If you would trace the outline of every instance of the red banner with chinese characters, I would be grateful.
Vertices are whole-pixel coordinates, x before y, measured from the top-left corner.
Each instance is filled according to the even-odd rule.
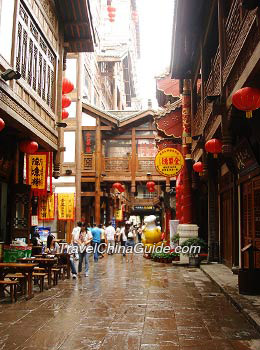
[[[43,196],[39,198],[38,211],[38,216],[39,220],[45,221],[54,220],[55,212],[55,199],[54,194],[48,194],[47,196]]]
[[[26,183],[31,186],[32,191],[35,196],[39,196],[46,195],[47,193],[47,183],[48,173],[49,153],[47,152],[38,152],[36,153],[31,155],[27,154],[26,161]]]

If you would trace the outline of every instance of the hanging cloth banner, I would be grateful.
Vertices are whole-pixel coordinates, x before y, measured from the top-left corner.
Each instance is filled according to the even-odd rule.
[[[122,221],[123,219],[123,213],[122,209],[119,209],[115,211],[115,220],[118,221]]]
[[[36,196],[40,196],[48,194],[47,193],[47,185],[48,169],[49,153],[47,152],[37,152],[37,153],[30,155],[28,154],[26,158],[26,183],[31,186],[32,193]]]
[[[74,220],[74,193],[70,193],[66,194],[58,193],[58,220]]]
[[[54,194],[49,194],[46,196],[39,197],[38,208],[38,219],[43,221],[47,221],[54,220],[55,212],[55,201]]]

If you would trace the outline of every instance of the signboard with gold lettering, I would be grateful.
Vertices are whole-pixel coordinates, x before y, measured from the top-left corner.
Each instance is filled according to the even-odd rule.
[[[50,220],[54,220],[55,212],[55,201],[54,194],[49,194],[46,196],[39,197],[38,210],[38,218],[43,221],[46,220],[46,221]]]
[[[38,196],[47,194],[47,188],[48,166],[48,152],[39,152],[31,155],[27,155],[26,171],[27,173],[26,180],[28,185],[31,185],[31,189],[34,195]]]
[[[74,193],[65,193],[67,194],[62,193],[58,193],[58,220],[74,220]]]
[[[164,176],[169,177],[175,177],[180,173],[183,168],[184,164],[184,159],[182,153],[178,150],[174,148],[165,148],[158,152],[155,158],[155,165],[157,172]]]

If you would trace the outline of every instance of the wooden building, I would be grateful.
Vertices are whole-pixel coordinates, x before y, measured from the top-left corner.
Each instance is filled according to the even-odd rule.
[[[77,52],[93,50],[93,32],[88,1],[65,0],[62,7],[60,1],[42,0],[0,0],[0,69],[1,73],[0,86],[0,102],[1,118],[6,125],[0,133],[0,241],[10,241],[13,237],[28,238],[31,226],[30,217],[32,213],[31,193],[30,186],[25,185],[24,164],[24,155],[19,148],[20,141],[27,140],[36,141],[39,145],[39,151],[46,151],[53,152],[55,163],[55,176],[59,177],[60,159],[58,120],[61,121],[61,114],[62,78],[64,66],[64,52]],[[9,74],[16,73],[13,77]],[[81,18],[82,22],[78,22]]]
[[[255,2],[235,0],[176,0],[173,31],[172,57],[171,68],[172,78],[179,79],[181,93],[185,83],[190,83],[191,105],[192,158],[195,162],[202,161],[204,165],[204,172],[202,178],[194,173],[192,184],[194,197],[193,206],[193,219],[200,228],[200,235],[208,239],[209,247],[209,260],[221,261],[230,267],[241,265],[241,248],[251,242],[255,248],[260,248],[259,220],[260,206],[260,177],[260,135],[259,131],[260,115],[259,109],[253,112],[253,118],[247,119],[244,112],[237,109],[232,105],[232,97],[235,92],[244,87],[251,87],[260,88],[259,81],[260,46],[259,15],[259,9],[256,5],[249,7]],[[222,140],[222,152],[217,159],[205,151],[205,142],[214,138]],[[260,268],[260,252],[254,252],[254,264]]]

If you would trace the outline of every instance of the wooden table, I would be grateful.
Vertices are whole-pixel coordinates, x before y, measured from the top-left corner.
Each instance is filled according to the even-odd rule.
[[[29,258],[22,258],[18,259],[19,262],[24,263],[32,263],[30,262],[38,263],[36,264],[40,266],[38,267],[43,267],[47,270],[48,278],[48,288],[52,287],[51,286],[51,281],[52,273],[51,269],[53,268],[53,265],[57,263],[57,258],[44,258],[36,257],[33,257]]]
[[[0,263],[0,280],[4,280],[5,276],[10,273],[12,272],[21,273],[26,277],[27,281],[27,299],[31,299],[34,295],[33,294],[33,280],[32,275],[34,268],[39,264],[33,263],[21,263],[17,262],[19,263]],[[1,295],[3,295],[3,290],[1,290]]]
[[[65,263],[67,266],[67,277],[69,280],[71,271],[70,262],[70,254],[66,253],[61,253],[49,254],[43,253],[45,254],[38,255],[34,255],[35,258],[46,258],[46,256],[51,255],[58,259],[58,263],[60,263],[60,262],[63,258],[66,263]]]

